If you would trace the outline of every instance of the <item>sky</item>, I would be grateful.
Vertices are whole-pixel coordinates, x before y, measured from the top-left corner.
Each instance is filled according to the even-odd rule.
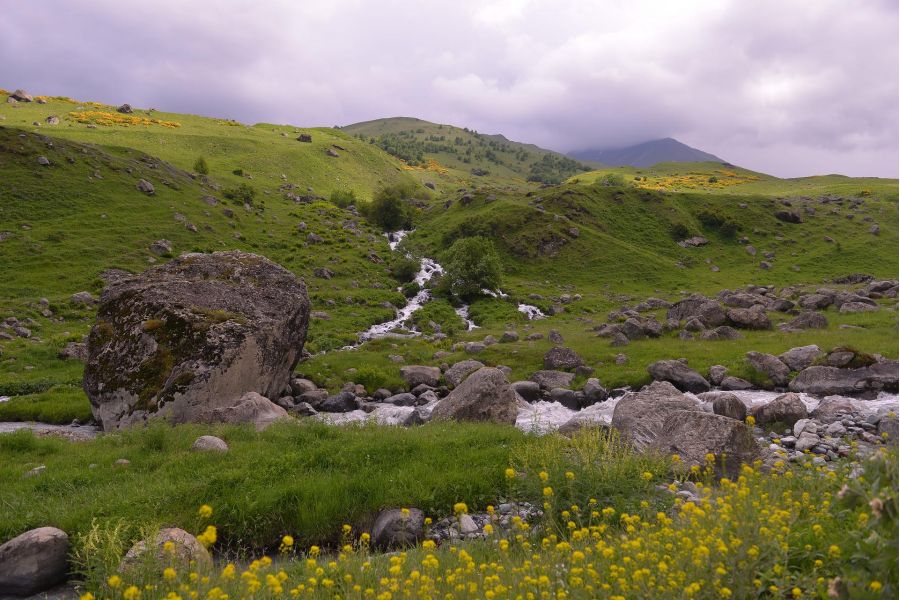
[[[833,173],[860,176],[898,177],[898,8],[896,0],[249,0],[123,2],[119,0],[0,0],[0,87],[80,99],[259,122],[331,126],[391,116],[409,116],[471,128],[565,152],[591,148],[613,148],[671,136],[741,166],[785,177]]]

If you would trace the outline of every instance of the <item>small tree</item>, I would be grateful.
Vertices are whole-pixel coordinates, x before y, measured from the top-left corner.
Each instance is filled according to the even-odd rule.
[[[376,193],[372,201],[362,207],[362,211],[368,220],[380,227],[385,231],[393,231],[411,228],[412,224],[413,208],[409,200],[422,193],[413,185],[398,184],[383,188]]]
[[[495,290],[500,287],[502,270],[500,258],[491,240],[479,236],[456,239],[446,254],[446,274],[445,279],[451,292],[464,299],[470,298],[481,294],[484,289]]]
[[[197,174],[202,175],[209,175],[209,168],[205,158],[201,156],[196,161],[194,164],[194,170]]]

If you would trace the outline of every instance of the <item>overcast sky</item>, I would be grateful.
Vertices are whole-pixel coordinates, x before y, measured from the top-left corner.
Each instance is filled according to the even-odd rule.
[[[154,0],[136,3],[118,0],[4,0],[0,5],[0,86],[32,92],[259,122],[329,125],[402,115],[473,128],[565,152],[592,147],[615,147],[670,136],[746,167],[782,176],[834,173],[898,177],[898,9],[896,0],[645,0],[387,0]]]

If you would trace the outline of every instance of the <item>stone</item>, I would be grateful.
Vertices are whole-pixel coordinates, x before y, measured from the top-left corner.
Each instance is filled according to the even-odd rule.
[[[555,345],[560,345],[564,344],[564,339],[560,333],[556,329],[551,329],[548,335],[548,338],[551,343]]]
[[[152,183],[144,179],[139,179],[136,185],[136,187],[139,191],[148,195],[155,195],[155,188]]]
[[[878,307],[864,302],[846,302],[840,306],[839,312],[843,314],[849,313],[868,312],[874,312],[878,310]]]
[[[722,379],[720,386],[721,390],[732,391],[741,391],[753,389],[753,384],[743,379],[732,376],[727,376]]]
[[[788,323],[788,327],[795,329],[826,329],[828,326],[828,322],[826,317],[820,313],[813,311],[803,312]]]
[[[730,326],[722,325],[710,330],[704,331],[700,333],[700,338],[704,340],[730,340],[741,339],[743,336]]]
[[[814,361],[824,355],[817,345],[809,345],[805,346],[792,348],[777,357],[788,366],[793,371],[800,371],[812,365]]]
[[[775,212],[775,217],[779,220],[785,222],[794,224],[798,224],[803,222],[802,217],[800,214],[794,211],[789,211],[783,210]]]
[[[772,324],[766,313],[765,308],[759,305],[749,308],[730,308],[726,311],[726,315],[733,325],[739,328],[755,330],[763,330],[772,328]]]
[[[878,392],[883,390],[896,391],[898,386],[898,367],[896,361],[886,361],[865,367],[853,368],[841,368],[829,366],[811,366],[802,371],[791,381],[789,389],[794,392],[803,392],[817,396],[840,395],[853,395],[868,392]]]
[[[464,421],[486,421],[511,424],[515,424],[517,413],[516,395],[507,381],[503,372],[496,368],[484,367],[473,373],[438,403],[432,413],[432,420],[449,419]]]
[[[722,381],[726,377],[727,373],[727,368],[721,365],[714,365],[709,368],[709,381],[712,385],[717,386],[721,385]]]
[[[519,334],[515,331],[505,331],[502,335],[500,339],[500,343],[510,343],[515,342],[519,340]]]
[[[163,255],[171,253],[173,248],[171,241],[163,239],[154,242],[149,248],[152,253],[159,255]]]
[[[582,359],[574,350],[564,347],[555,347],[546,352],[543,358],[544,368],[548,370],[558,370],[573,369],[584,364]]]
[[[826,308],[831,305],[833,301],[833,297],[825,294],[814,293],[801,296],[798,300],[798,304],[803,308],[809,310],[821,310]]]
[[[538,384],[542,390],[549,390],[560,387],[563,388],[570,388],[575,374],[554,370],[542,370],[534,373],[529,379]]]
[[[465,344],[464,351],[468,354],[477,354],[483,352],[487,347],[484,343],[478,342],[470,342]]]
[[[621,398],[614,409],[611,424],[616,429],[639,450],[643,450],[657,441],[663,433],[664,424],[669,415],[676,411],[685,410],[699,411],[699,405],[694,401],[687,398],[670,383],[661,381],[656,381],[637,392],[629,392]]]
[[[457,387],[470,374],[485,366],[484,364],[476,360],[471,359],[458,362],[451,366],[444,374],[444,379],[450,387]]]
[[[42,166],[50,166],[51,162],[44,156],[39,156],[37,159],[37,163]]]
[[[402,366],[399,373],[409,387],[413,388],[419,385],[424,384],[431,387],[437,387],[441,376],[440,368],[436,367],[418,365]]]
[[[802,452],[810,450],[820,443],[821,441],[820,437],[816,434],[804,431],[797,438],[794,445],[794,449],[797,451]]]
[[[315,383],[308,379],[296,377],[290,381],[290,388],[293,396],[297,397],[306,392],[317,390],[317,387]]]
[[[277,420],[290,417],[285,410],[268,399],[253,391],[244,394],[235,404],[228,406],[211,407],[197,413],[192,421],[207,423],[252,423],[258,431],[266,428]]]
[[[255,405],[259,418],[268,412],[277,417],[276,406],[261,396],[278,398],[288,385],[303,350],[309,315],[309,303],[304,283],[292,273],[261,256],[235,251],[206,254],[191,253],[137,275],[110,282],[101,297],[97,320],[88,337],[88,359],[84,374],[84,388],[91,402],[94,418],[106,429],[124,427],[156,417],[177,423],[210,421],[210,411],[236,407],[250,391],[260,395],[239,411],[226,410],[219,416],[231,419]]]
[[[696,465],[704,468],[708,463],[705,456],[710,452],[717,458],[711,465],[717,476],[727,475],[733,477],[739,473],[742,464],[752,463],[759,456],[759,448],[750,431],[741,421],[725,416],[692,410],[674,410],[667,415],[661,429],[661,433],[652,446],[668,455],[677,454],[686,468]]]
[[[585,406],[589,406],[598,403],[606,401],[609,395],[607,389],[603,387],[598,378],[589,378],[585,383],[582,389],[584,396],[584,402]]]
[[[336,413],[344,413],[353,411],[360,408],[360,404],[355,393],[348,391],[342,391],[337,394],[328,396],[317,404],[313,405],[316,410],[321,412]]]
[[[662,360],[653,363],[646,368],[648,372],[655,381],[666,381],[673,384],[680,390],[688,392],[697,393],[709,391],[710,383],[697,372],[690,368],[683,362],[676,360]]]
[[[207,435],[199,436],[192,445],[191,449],[196,451],[228,452],[229,448],[225,441],[215,436]]]
[[[695,317],[701,321],[706,327],[715,327],[725,324],[727,318],[725,311],[719,303],[702,296],[695,295],[675,303],[667,312],[667,319],[675,319],[679,321],[686,320],[691,317]]]
[[[157,564],[175,565],[179,568],[188,568],[192,562],[196,564],[191,567],[201,571],[212,567],[212,560],[208,551],[194,536],[180,528],[162,528],[152,539],[142,540],[133,545],[119,564],[118,572],[123,573],[139,570],[141,566],[151,561]],[[173,550],[167,550],[165,545],[169,542],[173,543]]]
[[[52,115],[45,118],[44,122],[50,125],[59,125],[60,121],[59,117],[55,115]]]
[[[125,114],[129,114],[133,113],[133,109],[132,108],[129,104],[125,103],[117,108],[117,112]]]
[[[316,415],[319,412],[314,409],[312,405],[306,402],[295,402],[294,406],[289,410],[290,413],[300,417],[307,417]]]
[[[8,97],[13,99],[19,102],[32,102],[34,97],[23,90],[18,89],[11,93]]]
[[[312,136],[309,134],[300,134],[296,139],[301,142],[306,143],[311,143],[312,141]]]
[[[626,335],[620,331],[616,330],[612,337],[610,344],[613,347],[621,347],[629,345],[630,341]]]
[[[878,436],[887,441],[892,443],[896,443],[898,439],[898,417],[896,416],[883,416],[880,420],[877,427],[877,432]]]
[[[420,509],[413,508],[405,509],[392,508],[380,511],[377,516],[371,530],[371,538],[373,546],[380,550],[388,550],[416,546],[425,537],[424,514]]]
[[[10,595],[21,596],[31,596],[60,584],[66,580],[68,572],[69,537],[65,532],[55,527],[41,527],[24,532],[0,545],[0,598]]]
[[[399,393],[391,396],[383,400],[385,403],[392,404],[396,406],[414,406],[417,402],[417,397],[411,393]]]
[[[541,388],[539,384],[533,381],[518,381],[511,384],[512,389],[521,397],[526,401],[531,403],[541,400]]]
[[[754,406],[750,412],[758,425],[773,423],[781,423],[788,427],[793,427],[796,422],[809,416],[805,405],[796,393],[787,393],[779,396],[767,403]]]
[[[744,421],[747,415],[747,407],[735,394],[718,394],[712,404],[714,414],[731,418],[740,421]]]
[[[324,267],[314,269],[313,275],[318,278],[329,280],[333,278],[335,274],[332,270]]]
[[[787,386],[789,382],[790,368],[782,361],[773,355],[754,351],[751,351],[746,354],[746,360],[750,366],[759,372],[767,376],[775,386],[782,387]]]
[[[574,391],[563,388],[555,388],[550,391],[549,398],[551,402],[556,402],[572,410],[580,410],[582,407]]]

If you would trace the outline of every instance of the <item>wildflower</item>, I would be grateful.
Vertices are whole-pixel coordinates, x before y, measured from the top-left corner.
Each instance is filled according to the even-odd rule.
[[[198,514],[201,518],[207,519],[211,517],[213,513],[212,507],[206,504],[199,507]]]
[[[87,593],[81,595],[78,600],[95,600],[95,598],[93,594],[89,592],[85,592]]]
[[[511,479],[515,478],[516,474],[515,470],[512,468],[507,468],[505,471],[505,475],[507,479]]]
[[[539,477],[541,481],[546,482],[548,480],[549,476],[547,472],[546,471],[542,471],[540,472],[539,473]]]
[[[175,552],[175,544],[170,539],[163,544],[163,550],[167,553],[171,554]]]
[[[107,579],[107,583],[109,587],[115,589],[120,586],[122,582],[121,578],[117,575],[112,575]]]
[[[490,523],[488,523],[484,525],[483,530],[486,535],[490,535],[494,532],[493,527]]]
[[[726,587],[722,587],[719,591],[719,595],[723,598],[730,598],[732,594],[731,590],[730,589]]]
[[[676,463],[680,463],[681,461],[681,457],[677,454],[673,454],[671,457],[672,462]]]
[[[642,478],[647,481],[649,481],[653,478],[653,474],[650,472],[646,471],[642,473]]]
[[[228,563],[223,569],[221,573],[221,577],[226,580],[230,580],[234,578],[236,569],[234,563]]]
[[[871,591],[876,592],[876,593],[882,589],[882,585],[879,581],[875,580],[875,581],[870,582],[869,586],[868,586]]]
[[[320,548],[314,545],[310,547],[309,551],[309,555],[314,558],[318,556],[320,552]]]
[[[575,475],[573,472],[569,471],[568,470],[565,474],[566,479],[571,481],[575,479]]]
[[[792,589],[791,593],[794,598],[798,598],[802,596],[802,590],[797,587],[792,588]]]
[[[752,415],[748,415],[745,420],[746,424],[749,426],[753,426],[757,423],[755,419]]]
[[[543,494],[545,497],[549,497],[553,495],[553,491],[552,487],[548,486],[547,486],[543,488]]]
[[[196,537],[199,541],[206,547],[212,546],[216,542],[217,538],[217,534],[216,527],[212,525],[208,525],[203,533]]]
[[[467,505],[463,502],[459,502],[454,505],[453,510],[455,514],[459,515],[467,513],[468,509]]]
[[[177,573],[175,569],[171,567],[167,567],[163,572],[163,578],[168,581],[172,581],[177,577]]]
[[[828,551],[829,556],[836,557],[840,556],[841,552],[840,548],[836,545],[830,545]]]
[[[365,532],[361,534],[360,538],[360,542],[364,545],[368,544],[370,541],[371,537],[369,533]]]
[[[705,458],[706,462],[711,463],[715,462],[715,455],[712,453],[706,453]]]
[[[124,600],[139,600],[141,596],[141,591],[136,585],[132,585],[124,590],[123,595]]]

